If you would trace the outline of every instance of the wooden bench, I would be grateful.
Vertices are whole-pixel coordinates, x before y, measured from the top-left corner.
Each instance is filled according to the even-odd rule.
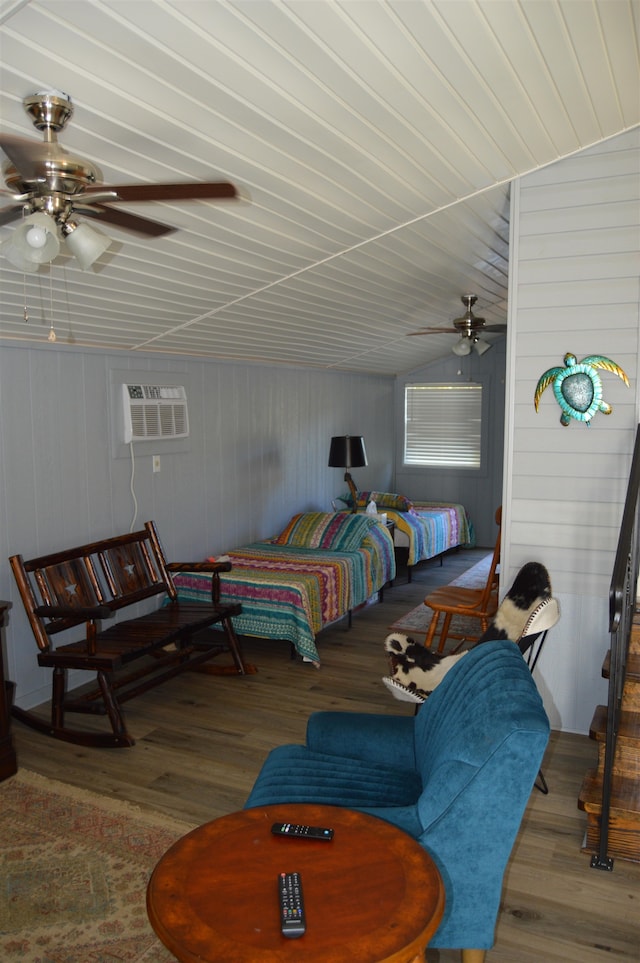
[[[25,561],[19,554],[9,559],[39,650],[38,661],[41,666],[53,669],[51,720],[15,706],[11,709],[15,717],[38,730],[65,741],[91,746],[131,746],[135,742],[127,730],[120,704],[187,669],[196,667],[222,652],[231,652],[238,674],[246,670],[231,618],[241,612],[240,604],[220,605],[219,574],[231,570],[230,562],[167,563],[154,522],[147,522],[142,530]],[[212,603],[180,603],[170,572],[193,571],[212,573]],[[112,732],[69,728],[64,720],[67,711],[109,716]],[[163,603],[153,610],[102,628],[101,621],[111,619],[121,610],[149,600]],[[67,670],[81,670],[96,673],[90,688],[67,693]],[[69,642],[68,631],[83,625],[83,639]],[[56,647],[51,640],[62,632],[66,634]],[[203,631],[217,624],[223,633]]]

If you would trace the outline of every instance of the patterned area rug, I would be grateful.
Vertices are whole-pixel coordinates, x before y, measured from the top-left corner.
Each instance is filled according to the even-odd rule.
[[[433,612],[421,603],[390,626],[390,631],[397,631],[412,635],[418,641],[423,641],[421,636],[425,637]],[[486,557],[482,559],[456,579],[449,584],[475,588],[480,587],[486,583],[491,563],[492,554],[488,553]],[[479,620],[454,616],[451,625],[451,632],[458,635],[478,635]]]
[[[194,827],[161,815],[144,812],[131,805],[59,783],[21,769],[16,776],[0,784],[0,828],[2,843],[0,854],[0,881],[3,889],[0,904],[0,959],[6,963],[153,963],[175,963],[174,957],[155,936],[146,915],[146,886],[151,873],[159,859],[175,841]]]

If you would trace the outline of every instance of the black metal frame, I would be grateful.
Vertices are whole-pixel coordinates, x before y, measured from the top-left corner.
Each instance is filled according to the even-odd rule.
[[[621,712],[622,695],[625,681],[628,646],[635,606],[636,588],[639,570],[640,516],[638,511],[640,491],[640,426],[638,424],[625,503],[609,593],[609,630],[611,635],[607,717],[599,846],[598,853],[591,857],[591,867],[612,872],[614,859],[608,855],[609,828],[611,801],[611,789],[614,759]]]
[[[548,633],[548,628],[541,631],[543,632],[534,633],[530,636],[523,637],[518,643],[524,658],[527,663],[532,676],[540,655]],[[546,796],[549,792],[548,784],[541,768],[533,786]]]

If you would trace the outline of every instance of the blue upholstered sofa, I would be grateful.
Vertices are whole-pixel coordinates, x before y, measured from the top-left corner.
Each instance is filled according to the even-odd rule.
[[[246,808],[289,802],[321,803],[361,810],[392,823],[416,838],[436,861],[446,888],[445,914],[429,946],[461,949],[464,963],[484,960],[484,951],[493,945],[504,872],[547,744],[550,726],[536,686],[515,642],[494,640],[470,650],[450,671],[414,717],[322,711],[309,717],[306,744],[276,747],[268,756],[247,801]]]

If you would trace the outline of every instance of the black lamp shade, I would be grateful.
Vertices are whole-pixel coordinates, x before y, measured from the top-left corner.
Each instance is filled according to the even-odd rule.
[[[329,467],[341,467],[347,469],[367,466],[367,460],[364,442],[362,436],[334,436],[331,440],[329,459],[328,463]]]

